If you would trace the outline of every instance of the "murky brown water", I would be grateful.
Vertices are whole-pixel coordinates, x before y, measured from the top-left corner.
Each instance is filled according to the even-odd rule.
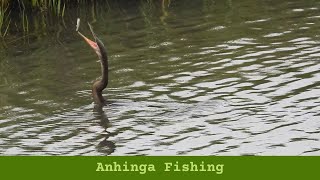
[[[117,6],[110,9],[100,5],[94,20],[89,13],[69,12],[69,21],[63,22],[59,21],[52,27],[52,31],[39,36],[33,35],[8,43],[7,48],[0,49],[0,154],[7,155],[194,155],[320,155],[320,2],[311,0],[304,1],[294,0],[284,2],[247,0],[243,1],[171,0],[169,7],[158,2],[137,1],[129,6]],[[104,94],[111,103],[101,110],[94,109],[91,97],[91,84],[101,74],[96,55],[75,33],[75,20],[78,15],[92,23],[97,34],[102,38],[109,50],[110,58],[110,83]],[[91,35],[83,22],[81,28],[84,34]]]

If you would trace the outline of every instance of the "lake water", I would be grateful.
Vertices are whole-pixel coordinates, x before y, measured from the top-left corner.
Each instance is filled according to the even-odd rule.
[[[132,1],[128,4],[123,1],[89,7],[68,8],[64,18],[49,19],[46,30],[34,28],[39,17],[29,17],[30,27],[28,34],[12,36],[10,40],[2,40],[0,52],[0,154],[5,155],[320,155],[320,2],[312,0],[268,1],[258,0],[231,1],[191,0],[165,0],[163,1]],[[74,30],[77,16],[82,19],[81,32],[91,38],[90,30],[86,25],[86,21],[90,22],[97,34],[107,46],[109,54],[110,76],[109,84],[104,94],[110,103],[102,109],[94,108],[91,93],[91,85],[100,75],[100,66],[96,55]]]

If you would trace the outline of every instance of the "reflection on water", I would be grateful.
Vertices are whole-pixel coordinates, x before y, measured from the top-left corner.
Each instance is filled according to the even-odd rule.
[[[0,49],[0,153],[7,155],[17,154],[22,155],[34,154],[41,155],[218,155],[320,155],[320,84],[319,11],[320,3],[313,1],[303,1],[293,0],[285,2],[271,1],[210,1],[172,0],[160,2],[134,1],[130,5],[110,3],[107,11],[97,10],[97,14],[73,13],[66,15],[65,24],[68,28],[60,28],[59,34],[48,31],[48,36],[38,36],[32,33],[27,37],[6,43],[5,48]],[[91,85],[100,73],[99,65],[95,54],[75,33],[75,20],[78,15],[92,23],[96,32],[103,40],[108,48],[110,56],[110,83],[104,94],[110,102],[104,109],[95,109],[91,98]],[[84,33],[89,34],[88,28],[82,26]]]
[[[98,144],[96,148],[98,152],[100,152],[104,154],[110,154],[114,152],[116,147],[114,142],[108,140],[108,138],[114,135],[116,135],[115,133],[111,133],[107,131],[108,127],[112,126],[111,125],[109,120],[107,116],[103,110],[101,106],[99,107],[94,107],[94,113],[96,117],[96,118],[100,120],[100,126],[104,128],[105,134],[106,132],[104,139]]]

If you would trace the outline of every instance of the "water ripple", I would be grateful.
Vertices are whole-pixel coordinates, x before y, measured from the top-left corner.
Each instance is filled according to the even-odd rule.
[[[116,12],[105,15],[105,20],[101,19],[93,24],[97,27],[97,33],[107,45],[110,55],[110,78],[108,88],[103,92],[109,104],[102,109],[95,107],[91,98],[91,86],[100,74],[99,64],[95,55],[84,43],[77,40],[66,45],[65,49],[55,44],[45,47],[38,41],[38,50],[24,56],[7,56],[0,63],[0,154],[9,155],[162,155],[320,155],[320,149],[320,82],[318,19],[318,8],[302,1],[285,2],[257,7],[245,1],[234,2],[237,12],[233,7],[223,12],[224,4],[209,11],[202,9],[201,1],[196,1],[193,10],[185,9],[182,2],[177,2],[169,9],[166,18],[159,18],[156,10],[152,16],[142,16],[130,11],[121,16]]]

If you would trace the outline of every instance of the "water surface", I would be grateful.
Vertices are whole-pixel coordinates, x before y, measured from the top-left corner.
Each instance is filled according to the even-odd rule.
[[[114,3],[97,6],[94,15],[70,8],[64,20],[58,19],[47,32],[31,31],[27,36],[7,42],[0,50],[0,154],[7,155],[259,155],[320,155],[320,39],[319,35],[320,23],[320,2],[309,0],[305,1],[293,0],[284,2],[247,0],[243,1],[171,0],[170,4],[158,2],[136,1],[127,4],[123,2],[119,4]],[[78,16],[82,19],[81,31],[89,37],[90,33],[84,21],[90,21],[96,32],[108,48],[110,59],[110,77],[109,86],[103,93],[110,103],[102,109],[94,108],[91,96],[91,85],[100,76],[100,69],[97,57],[75,32],[75,21]]]

